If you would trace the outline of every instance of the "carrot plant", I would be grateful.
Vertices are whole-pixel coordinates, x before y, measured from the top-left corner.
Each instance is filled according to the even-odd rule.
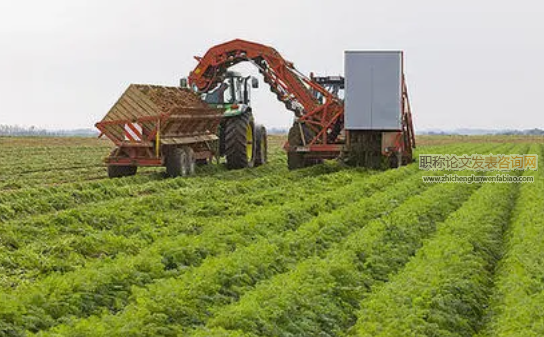
[[[200,188],[189,189],[181,193],[170,192],[163,194],[159,202],[150,202],[149,198],[122,200],[110,204],[67,210],[56,214],[5,223],[0,231],[4,247],[0,247],[0,264],[8,267],[16,275],[30,279],[55,271],[71,271],[92,259],[113,256],[119,253],[133,254],[161,237],[183,234],[198,234],[211,227],[215,231],[223,226],[216,224],[224,219],[233,219],[247,214],[261,211],[270,206],[280,207],[285,204],[296,202],[303,203],[315,193],[325,193],[350,183],[352,179],[347,171],[305,178],[289,184],[290,190],[281,187],[289,182],[278,179],[272,181],[268,180],[246,184],[226,184]],[[314,202],[300,208],[302,210],[306,209]],[[230,198],[223,197],[230,192]],[[41,240],[34,240],[37,235]],[[357,179],[365,178],[364,174]]]
[[[209,329],[222,328],[247,332],[262,336],[295,335],[299,336],[336,335],[349,325],[353,319],[357,304],[357,299],[370,289],[373,284],[386,281],[389,274],[399,269],[422,243],[423,238],[431,234],[434,230],[436,225],[462,204],[478,186],[442,185],[435,186],[422,194],[411,198],[382,219],[377,219],[352,234],[324,257],[314,257],[302,263],[294,270],[259,284],[255,290],[249,292],[236,303],[222,310],[218,310],[205,328],[200,328],[196,335],[204,336]]]
[[[479,229],[470,226],[473,220],[454,225],[467,230],[466,234],[452,237],[446,246],[442,239],[445,226],[453,220],[440,224],[450,214],[462,214],[484,190],[500,187],[486,186],[469,198],[479,185],[425,184],[420,177],[448,172],[418,172],[417,162],[401,169],[379,172],[328,163],[296,171],[287,171],[281,138],[272,138],[269,164],[253,169],[229,171],[222,165],[198,166],[196,175],[188,178],[164,179],[160,168],[141,168],[136,176],[106,180],[106,171],[99,161],[110,151],[105,141],[71,139],[73,146],[52,138],[45,147],[39,139],[0,138],[0,306],[0,336],[147,336],[164,335],[227,336],[293,336],[342,335],[356,320],[359,306],[399,282],[417,260],[436,266],[434,278],[454,275],[436,261],[419,255],[433,247],[445,247],[472,259],[496,251],[484,237],[498,229],[487,225]],[[501,265],[487,327],[482,333],[497,334],[514,324],[504,316],[520,309],[499,284],[513,285],[512,268],[519,269],[512,259],[505,259]],[[505,153],[513,144],[483,143],[441,144],[418,148],[415,153]],[[522,203],[541,192],[528,184],[522,187],[513,228],[508,237],[518,255],[526,239],[520,229],[530,218]],[[498,214],[516,194],[500,189],[502,198],[494,204],[486,198],[481,214]],[[475,269],[480,260],[476,263],[456,265],[459,275],[488,275],[493,268]],[[481,327],[483,320],[451,309],[452,326],[465,319]],[[468,251],[463,243],[469,235],[482,251]],[[436,289],[446,298],[448,288],[427,284],[413,290]],[[536,247],[533,259],[525,258],[524,265],[539,265]],[[524,325],[522,331],[529,335],[538,329]],[[540,274],[525,271],[525,281]],[[520,326],[539,317],[535,313],[530,320],[518,320]],[[538,235],[538,222],[534,222],[531,233]],[[524,282],[516,296],[528,289]],[[488,305],[479,296],[477,305]]]
[[[281,206],[275,206],[239,220],[210,223],[199,235],[180,236],[158,241],[139,258],[132,260],[136,265],[132,272],[141,275],[143,268],[149,268],[148,259],[158,264],[148,270],[150,274],[159,272],[154,278],[171,274],[185,270],[187,266],[200,264],[206,256],[221,254],[252,243],[256,238],[269,236],[276,232],[282,232],[293,228],[323,212],[355,202],[360,197],[381,189],[415,172],[413,168],[394,171],[364,179],[359,182],[337,190],[324,198],[316,196],[313,200],[301,199],[300,195],[292,196],[300,200]],[[83,289],[73,288],[69,291],[63,291],[62,300],[69,301],[71,296],[78,291],[89,291],[94,288],[97,293],[95,304],[87,300],[87,307],[92,308],[108,307],[113,310],[125,295],[132,285],[146,283],[146,281],[138,282],[138,278],[122,278],[123,289],[118,288],[119,283],[109,284],[109,280],[115,281],[105,275],[95,273],[96,269],[116,275],[119,269],[127,272],[126,266],[135,266],[122,257],[120,261],[123,265],[113,265],[108,268],[92,267],[83,281],[80,269],[73,273],[74,278],[83,282],[87,285]],[[31,299],[37,296],[59,295],[56,285],[66,279],[66,275],[50,277],[48,283],[39,283],[39,287],[21,287],[11,302],[28,303],[29,293]],[[39,321],[41,327],[51,325],[52,318],[46,309],[45,315]],[[92,310],[80,310],[78,305],[73,305],[71,310],[72,314],[87,315],[93,312]],[[62,306],[63,301],[49,298],[45,301],[50,305],[57,303]],[[6,302],[5,307],[12,305]],[[90,278],[91,284],[87,283]]]
[[[398,336],[414,334],[419,335],[448,336],[472,336],[478,329],[491,287],[492,273],[500,255],[503,231],[507,225],[516,188],[515,184],[491,184],[483,187],[469,199],[465,206],[449,217],[447,221],[440,225],[437,234],[422,247],[401,273],[392,278],[385,286],[369,296],[362,302],[358,317],[358,321],[353,331],[354,336]]]
[[[200,322],[206,319],[206,308],[212,304],[229,303],[257,281],[285,271],[309,255],[325,251],[332,244],[341,240],[346,234],[360,226],[370,219],[379,216],[395,205],[391,200],[402,200],[426,187],[419,179],[411,178],[408,180],[392,186],[370,197],[364,198],[352,205],[345,206],[331,213],[325,213],[302,225],[297,229],[280,232],[276,235],[265,236],[245,247],[239,247],[232,253],[204,260],[203,264],[175,278],[168,278],[149,285],[147,289],[140,289],[134,294],[133,304],[118,315],[104,318],[104,324],[111,324],[108,329],[113,334],[123,335],[125,331],[123,322],[138,315],[140,324],[134,330],[144,329],[151,335],[167,330],[167,326],[162,326],[164,322],[157,322],[158,316],[188,324]],[[92,334],[92,330],[101,328],[92,325],[87,327],[85,321],[76,324],[75,329],[80,333]],[[377,184],[383,184],[391,178],[385,179],[384,174],[370,178]],[[357,186],[358,191],[373,189],[370,183]],[[338,197],[349,194],[341,193]],[[65,333],[69,336],[74,331]]]
[[[534,183],[523,184],[513,212],[512,222],[506,236],[506,255],[499,265],[495,281],[491,303],[484,321],[485,326],[478,335],[479,337],[496,336],[500,337],[509,336],[544,336],[544,315],[542,309],[544,305],[544,285],[542,281],[544,277],[544,262],[542,258],[544,230],[544,177],[541,167],[539,172],[527,171],[524,176],[532,176],[536,179]],[[540,156],[540,167],[544,164],[544,146],[540,145],[538,152]]]

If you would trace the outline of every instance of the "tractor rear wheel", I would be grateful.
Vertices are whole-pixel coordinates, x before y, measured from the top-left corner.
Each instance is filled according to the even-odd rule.
[[[137,166],[126,166],[112,165],[108,165],[108,177],[111,178],[116,178],[135,175],[137,171]]]
[[[224,137],[226,162],[229,169],[240,169],[254,166],[255,160],[255,151],[256,147],[255,140],[255,127],[252,119],[250,113],[243,113],[241,115],[227,118],[225,121]]]
[[[290,149],[288,150],[287,157],[288,166],[289,170],[293,170],[311,166],[323,163],[323,160],[319,159],[313,159],[305,158],[304,153],[296,152],[293,147],[302,146],[307,142],[313,139],[315,132],[314,132],[303,124],[294,123],[294,124],[290,129],[288,135],[288,142]],[[301,134],[301,128],[304,133],[304,142]]]
[[[265,127],[261,125],[256,125],[256,145],[255,162],[254,166],[259,166],[267,163],[268,157],[267,131]]]
[[[187,152],[184,148],[178,147],[172,147],[168,152],[166,159],[166,175],[169,177],[173,177],[186,176],[188,171],[188,157]]]

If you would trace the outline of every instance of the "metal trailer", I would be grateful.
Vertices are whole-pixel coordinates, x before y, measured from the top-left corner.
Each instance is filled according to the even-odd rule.
[[[415,140],[410,106],[404,73],[403,51],[345,51],[345,112],[344,125],[347,137],[346,143],[347,157],[353,164],[373,168],[379,168],[383,166],[396,167],[410,163],[412,159],[412,150],[415,146]]]
[[[128,88],[103,119],[95,125],[101,132],[101,136],[105,135],[117,146],[105,160],[108,167],[108,173],[110,177],[117,177],[135,175],[138,166],[165,166],[167,175],[173,177],[193,174],[196,162],[209,162],[216,153],[218,137],[217,130],[223,116],[224,110],[209,106],[196,94],[189,89],[150,85],[138,85],[132,84]]]

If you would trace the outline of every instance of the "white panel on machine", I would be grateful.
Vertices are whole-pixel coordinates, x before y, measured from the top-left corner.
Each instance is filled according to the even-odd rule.
[[[345,79],[346,83],[345,96],[345,129],[350,130],[401,130],[402,91],[403,55],[401,51],[345,51]]]

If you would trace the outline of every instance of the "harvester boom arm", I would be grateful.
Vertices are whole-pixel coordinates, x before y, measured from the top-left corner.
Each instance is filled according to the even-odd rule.
[[[204,56],[196,58],[199,63],[189,76],[189,84],[196,87],[199,92],[207,92],[213,89],[222,81],[222,77],[231,66],[246,61],[253,63],[264,77],[264,81],[270,85],[271,91],[275,93],[278,99],[285,104],[286,108],[294,112],[299,122],[303,122],[315,131],[316,137],[312,140],[312,144],[334,141],[327,132],[336,122],[343,122],[343,103],[338,98],[323,87],[297,71],[292,63],[284,59],[274,48],[260,44],[237,39],[229,42],[212,47]],[[314,93],[319,93],[323,99],[319,100]]]

